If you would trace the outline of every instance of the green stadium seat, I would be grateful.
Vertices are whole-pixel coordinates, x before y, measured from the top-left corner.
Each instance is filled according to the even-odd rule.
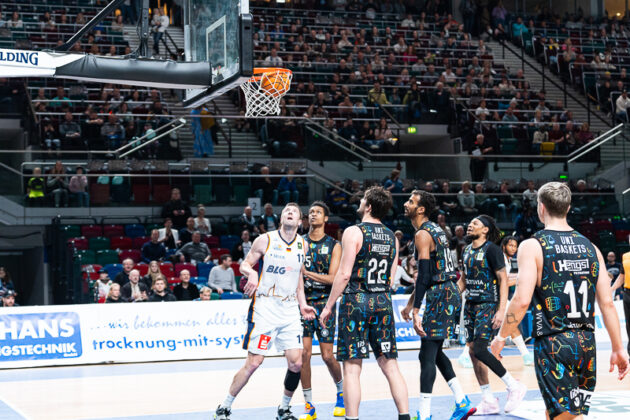
[[[515,138],[505,138],[501,140],[501,153],[505,155],[509,155],[516,154],[517,146],[519,141]]]
[[[78,250],[75,254],[75,258],[80,261],[82,265],[93,264],[97,263],[96,254],[94,250]]]
[[[233,188],[234,194],[234,198],[237,205],[246,205],[248,199],[250,195],[250,189],[249,185],[235,185]]]
[[[61,228],[63,232],[65,239],[67,239],[81,236],[81,230],[79,225],[65,225],[61,227]]]
[[[497,135],[500,140],[514,138],[513,131],[512,133],[512,128],[508,126],[499,126],[497,129]]]
[[[201,184],[199,185],[195,185],[194,189],[195,199],[196,203],[208,203],[212,202],[212,185],[205,185]]]
[[[215,292],[211,293],[211,300],[220,300],[220,295],[217,293],[213,293]]]
[[[119,264],[119,259],[118,252],[114,250],[100,250],[96,252],[96,263],[104,266],[108,264]]]
[[[109,250],[110,248],[110,239],[105,237],[92,237],[94,238],[89,238],[89,249],[97,251],[100,250]]]

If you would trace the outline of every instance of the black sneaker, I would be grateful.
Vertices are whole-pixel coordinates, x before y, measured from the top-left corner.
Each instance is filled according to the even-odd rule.
[[[214,419],[217,420],[230,420],[231,411],[229,408],[223,407],[219,405],[216,410],[214,415]]]
[[[279,406],[276,418],[276,420],[298,420],[292,413],[290,410],[290,407],[286,409],[280,408]]]

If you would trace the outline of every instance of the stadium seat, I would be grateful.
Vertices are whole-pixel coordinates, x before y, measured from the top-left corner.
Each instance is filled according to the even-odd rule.
[[[98,263],[97,262],[95,251],[86,249],[83,250],[79,250],[74,254],[76,259],[79,260],[82,265]]]
[[[220,299],[220,295],[218,293],[212,292],[211,295],[211,300],[218,300]]]
[[[78,225],[65,225],[61,227],[61,229],[66,239],[82,236],[81,235],[81,227]]]
[[[209,236],[204,236],[203,241],[207,244],[209,248],[219,248],[220,244],[220,240],[218,236],[211,235]]]
[[[104,266],[108,264],[115,264],[119,262],[119,257],[117,251],[113,250],[105,249],[107,250],[100,250],[96,252],[96,262]]]
[[[136,264],[134,268],[138,270],[141,276],[145,276],[148,272],[149,268],[149,265],[145,263],[139,262],[141,263]]]
[[[168,285],[172,287],[173,286],[179,284],[180,282],[179,278],[175,277],[168,277]]]
[[[107,205],[110,201],[110,184],[105,184],[94,183],[90,185],[90,205]]]
[[[110,238],[117,237],[121,237],[125,235],[124,231],[124,227],[121,225],[105,225],[103,228],[103,236],[106,237]]]
[[[93,238],[89,238],[89,249],[92,249],[96,251],[110,249],[110,242],[109,238],[103,237],[91,237]]]
[[[194,284],[198,286],[198,288],[200,288],[204,286],[207,286],[208,279],[207,278],[197,277],[192,277],[190,281]]]
[[[104,270],[107,271],[109,277],[113,280],[116,276],[119,273],[123,271],[123,269],[122,264],[116,263],[110,263],[112,264],[107,264],[103,266]]]
[[[239,292],[226,292],[221,295],[221,299],[224,300],[228,300],[243,299],[243,294]]]
[[[518,144],[518,140],[515,138],[504,138],[501,142],[501,153],[505,155],[509,155],[516,154]]]
[[[83,237],[75,237],[77,238],[72,238],[67,241],[69,247],[71,247],[78,250],[85,250],[89,248],[89,243],[87,239]]]
[[[214,260],[215,259],[219,259],[221,255],[228,254],[230,254],[230,250],[223,248],[213,248],[211,249],[212,257],[210,257]]]
[[[401,286],[397,288],[395,294],[405,294],[406,288],[403,286]]]
[[[627,244],[630,234],[630,230],[616,230],[615,233],[615,238],[618,243],[622,243],[626,242]]]
[[[175,276],[179,276],[181,271],[186,269],[190,272],[190,276],[192,277],[196,277],[197,275],[197,270],[195,265],[190,263],[179,263],[175,264]]]
[[[540,148],[540,154],[546,156],[552,156],[555,150],[555,143],[551,142],[542,142]]]
[[[247,202],[250,195],[250,189],[251,189],[249,185],[236,185],[233,187],[235,204],[238,205],[247,205]]]
[[[168,249],[166,250],[165,259],[170,259],[171,256],[177,253],[177,249]]]
[[[86,238],[99,237],[103,236],[103,230],[101,226],[99,225],[82,225],[81,228],[81,236],[85,237]]]
[[[211,185],[195,185],[194,187],[195,201],[199,203],[208,203],[212,202],[212,189]]]
[[[133,244],[132,248],[140,250],[144,244],[150,241],[151,240],[150,237],[143,236],[141,237],[137,237],[133,238]]]
[[[152,196],[153,202],[160,203],[164,203],[170,200],[171,188],[169,184],[158,184],[153,186]]]
[[[220,238],[220,247],[223,248],[231,250],[235,247],[234,246],[240,242],[240,238],[238,236],[234,235],[222,235]]]
[[[144,226],[140,224],[131,224],[125,226],[125,236],[127,236],[133,238],[142,237],[146,236],[146,231]]]
[[[600,231],[598,237],[599,235],[599,246],[604,256],[607,252],[615,250],[617,245],[615,237],[613,233],[609,231]]]
[[[163,275],[168,278],[176,276],[175,275],[175,273],[174,268],[172,264],[167,262],[163,262],[161,263],[160,264],[160,270]]]
[[[133,263],[138,263],[142,260],[142,256],[140,251],[136,249],[127,249],[129,250],[124,250],[120,251],[119,256],[119,257],[121,264],[124,260],[125,259],[130,258],[135,262]]]
[[[501,140],[508,139],[514,137],[512,130],[512,128],[508,126],[498,126],[497,130],[497,135],[500,141]]]
[[[158,223],[148,223],[150,224],[146,224],[146,231],[149,235],[153,229],[160,229],[164,226]]]
[[[231,265],[232,270],[233,269],[235,276],[242,276],[241,272],[240,271],[240,264],[238,263],[233,262]]]
[[[129,249],[133,248],[133,242],[132,238],[121,236],[119,237],[114,237],[110,238],[110,248],[113,249]]]
[[[214,266],[215,265],[211,262],[204,263],[202,262],[203,263],[198,263],[196,267],[197,269],[197,276],[203,278],[208,279],[210,272]]]
[[[102,266],[98,264],[87,264],[81,266],[81,271],[84,272],[93,272],[98,273],[102,268]]]
[[[135,204],[150,204],[150,190],[149,185],[145,184],[133,184],[132,187],[133,200]]]

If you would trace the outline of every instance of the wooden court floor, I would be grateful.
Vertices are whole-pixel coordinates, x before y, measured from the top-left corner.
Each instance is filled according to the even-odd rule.
[[[241,359],[226,360],[40,368],[0,371],[0,418],[55,419],[120,418],[162,419],[210,419],[213,411],[225,395],[233,375],[242,363]],[[273,408],[279,403],[286,366],[283,358],[268,358],[234,403],[234,419],[259,419],[273,418]],[[395,418],[388,387],[375,362],[372,358],[364,364],[362,379],[362,419],[382,419]],[[621,420],[618,411],[628,414],[625,419],[630,418],[630,377],[619,383],[608,371],[609,351],[601,350],[598,354],[598,375],[596,393],[610,397],[605,404],[610,416],[594,414],[588,418],[613,418]],[[539,398],[533,367],[523,367],[521,356],[511,355],[502,359],[509,371],[529,387],[527,408],[518,412],[519,416],[494,416],[486,418],[536,418],[541,415]],[[315,355],[313,370],[313,395],[316,406],[330,407],[335,399],[335,388],[326,368]],[[419,392],[419,365],[416,351],[402,351],[398,361],[409,388],[412,412],[416,411]],[[433,391],[440,402],[434,405],[434,420],[449,418],[452,403],[450,390],[439,374]],[[464,369],[454,360],[457,375],[474,402],[479,400],[479,389],[472,369]],[[299,387],[293,400],[295,414],[300,413],[303,400]],[[501,392],[505,390],[503,383],[491,373],[491,384],[494,391]],[[332,419],[329,410],[320,411],[320,419]],[[449,357],[455,359],[461,350],[448,350]]]

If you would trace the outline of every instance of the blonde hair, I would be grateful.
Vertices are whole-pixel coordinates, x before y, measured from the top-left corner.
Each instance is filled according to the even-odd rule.
[[[566,217],[570,207],[571,201],[571,192],[567,184],[559,182],[548,182],[541,187],[538,192],[538,201],[542,203],[551,217]]]
[[[107,298],[111,298],[112,296],[112,290],[115,288],[113,287],[118,287],[119,292],[121,288],[119,284],[117,283],[112,283],[112,284],[109,289],[107,296]]]
[[[160,276],[164,277],[163,273],[161,273],[161,270],[159,262],[155,261],[150,261],[149,266],[148,274],[151,278],[152,282],[152,286],[159,275]],[[153,272],[151,269],[151,264],[153,264],[154,262],[157,266],[157,272]]]
[[[155,283],[159,280],[163,280],[164,282],[166,287],[168,287],[168,282],[165,276],[161,274],[159,274],[152,278],[151,290],[154,290]]]

